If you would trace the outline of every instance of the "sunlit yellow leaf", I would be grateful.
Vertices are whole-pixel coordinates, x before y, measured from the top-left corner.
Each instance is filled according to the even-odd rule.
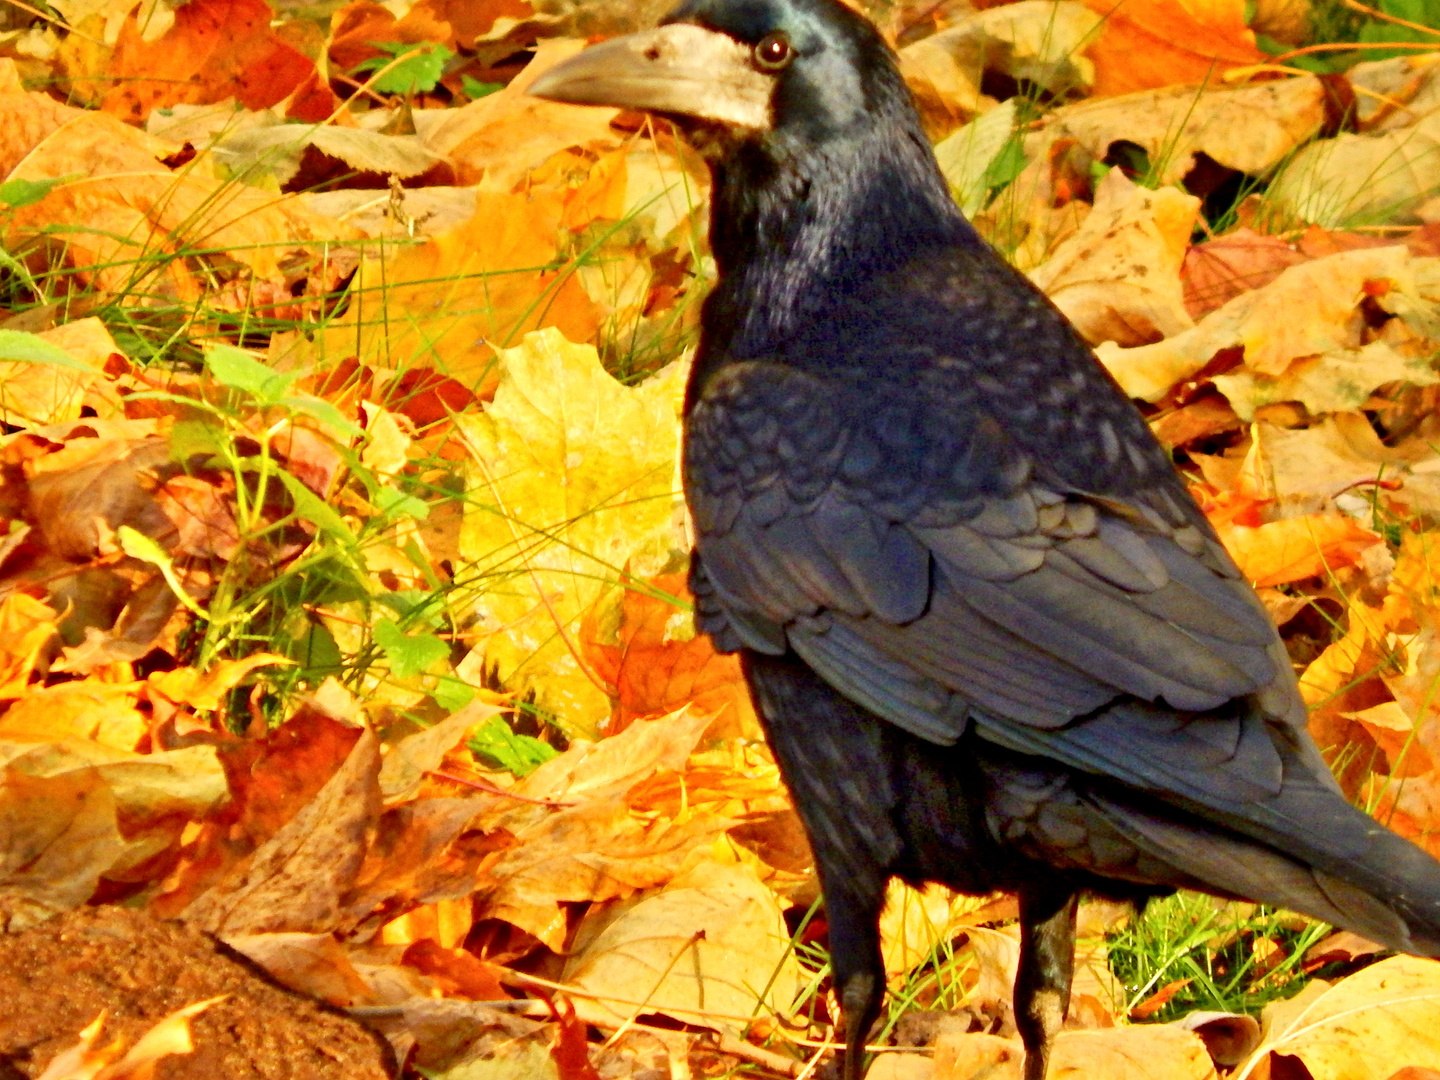
[[[521,346],[501,352],[502,377],[492,405],[482,414],[456,418],[473,456],[470,502],[461,538],[461,551],[471,561],[462,579],[476,591],[475,609],[489,635],[479,646],[487,662],[498,666],[500,677],[518,688],[531,688],[573,728],[592,731],[611,709],[598,679],[583,666],[576,633],[580,616],[620,579],[621,568],[637,553],[683,549],[677,480],[679,364],[635,388],[625,387],[603,370],[593,347],[568,343],[556,329],[528,335]]]

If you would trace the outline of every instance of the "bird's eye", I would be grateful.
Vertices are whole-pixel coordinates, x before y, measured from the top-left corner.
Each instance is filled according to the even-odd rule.
[[[765,36],[754,47],[753,54],[756,64],[762,71],[777,72],[788,66],[794,57],[794,51],[787,35],[777,31]]]

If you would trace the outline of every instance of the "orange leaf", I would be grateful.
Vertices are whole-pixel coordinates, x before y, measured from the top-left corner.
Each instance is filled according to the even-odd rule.
[[[131,120],[145,119],[153,109],[182,103],[203,104],[235,98],[248,108],[260,110],[277,104],[314,74],[314,65],[270,28],[274,14],[264,0],[193,0],[177,9],[172,29],[153,42],[146,42],[133,14],[124,26],[107,71],[117,82],[101,101],[103,110]]]
[[[1244,0],[1085,0],[1088,7],[1106,17],[1100,36],[1088,51],[1096,70],[1095,97],[1173,85],[1212,82],[1228,68],[1264,62],[1265,56],[1256,47],[1254,35],[1245,24]]]
[[[697,711],[723,720],[724,730],[758,734],[758,725],[736,656],[718,655],[708,637],[693,633],[690,614],[681,601],[688,599],[683,573],[672,573],[649,580],[654,592],[626,589],[621,602],[621,618],[617,642],[610,644],[594,640],[595,626],[586,625],[585,653],[598,675],[611,685],[615,704],[611,730],[621,730],[636,719],[667,714],[689,704]]]
[[[1221,525],[1218,532],[1246,578],[1258,586],[1279,585],[1321,575],[1355,563],[1367,548],[1383,542],[1381,537],[1346,515],[1331,512],[1272,521],[1253,528],[1236,525]]]

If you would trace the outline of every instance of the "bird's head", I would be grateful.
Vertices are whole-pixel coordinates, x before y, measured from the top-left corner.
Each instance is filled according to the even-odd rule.
[[[560,102],[616,106],[645,111],[673,119],[708,157],[723,157],[741,145],[766,146],[782,154],[861,134],[868,116],[895,116],[897,105],[908,112],[908,96],[891,52],[870,23],[835,0],[684,0],[658,28],[611,40],[592,47],[539,77],[528,89],[531,94]]]

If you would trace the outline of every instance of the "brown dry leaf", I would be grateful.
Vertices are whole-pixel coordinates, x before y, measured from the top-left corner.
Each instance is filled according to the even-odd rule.
[[[1401,246],[1349,251],[1291,266],[1265,287],[1242,294],[1206,316],[1196,326],[1155,344],[1126,349],[1104,343],[1096,352],[1129,395],[1156,402],[1176,384],[1193,375],[1223,349],[1242,347],[1247,374],[1275,379],[1285,374],[1296,360],[1331,355],[1341,359],[1351,358],[1362,347],[1365,324],[1358,307],[1367,296],[1394,294],[1424,303],[1423,271],[1432,260],[1416,260]],[[1242,407],[1252,399],[1243,397],[1236,411],[1248,418]]]
[[[351,953],[330,933],[275,932],[251,934],[229,934],[225,943],[262,969],[270,977],[284,986],[336,1006],[353,1007],[375,1001],[377,997],[371,984],[356,970]]]
[[[343,898],[356,880],[380,811],[378,739],[367,729],[362,729],[348,758],[305,807],[227,875],[185,907],[184,919],[220,937],[286,930],[307,931],[338,929],[342,922]]]
[[[615,615],[618,625],[608,632],[588,615],[581,631],[586,661],[607,686],[614,701],[610,730],[621,730],[636,719],[671,713],[687,704],[696,712],[715,717],[710,736],[759,738],[760,728],[736,656],[718,654],[708,636],[696,634],[683,572],[655,577],[644,583],[645,589],[626,587]]]
[[[93,894],[102,876],[127,855],[129,845],[117,826],[115,802],[108,786],[94,770],[82,770],[51,777],[36,777],[8,768],[0,770],[0,930],[15,932],[37,924],[55,914],[83,905]]]
[[[224,747],[220,755],[232,799],[205,825],[184,852],[182,863],[168,892],[152,906],[156,914],[173,918],[200,893],[217,882],[293,820],[350,758],[362,730],[333,715],[320,703],[335,696],[324,688],[283,725],[254,737]]]
[[[1235,1076],[1249,1077],[1271,1053],[1298,1058],[1314,1077],[1343,1077],[1347,1080],[1385,1080],[1402,1066],[1440,1068],[1440,1029],[1434,1021],[1440,1013],[1440,961],[1397,955],[1373,965],[1331,986],[1317,979],[1291,999],[1266,1006],[1262,1016],[1265,1040]]]
[[[1157,185],[1179,184],[1195,165],[1196,155],[1201,153],[1223,166],[1252,176],[1264,175],[1320,132],[1325,121],[1325,89],[1318,77],[1305,76],[1229,88],[1176,87],[1155,91],[1143,91],[1114,98],[1096,98],[1058,109],[1027,142],[1027,157],[1033,160],[1043,146],[1061,140],[1074,140],[1096,161],[1105,159],[1113,142],[1135,143],[1147,152]]]
[[[454,418],[471,454],[473,483],[461,540],[461,552],[489,583],[475,604],[484,638],[475,653],[513,690],[533,688],[571,730],[593,733],[610,710],[610,700],[595,675],[585,668],[578,636],[580,617],[614,585],[620,568],[640,557],[665,560],[687,545],[679,520],[677,417],[683,366],[675,363],[637,387],[624,387],[602,368],[593,346],[572,344],[556,329],[528,335],[520,347],[501,351],[502,381],[486,413]]]
[[[1181,273],[1187,310],[1192,317],[1198,319],[1245,292],[1266,286],[1284,270],[1309,258],[1281,237],[1263,235],[1244,226],[1191,247],[1186,252]]]
[[[10,333],[0,345],[0,421],[17,428],[75,421],[87,406],[93,415],[116,415],[120,406],[106,375],[111,360],[125,360],[100,318],[81,318],[33,335]],[[59,350],[52,360],[36,355],[38,350]],[[26,354],[27,359],[9,359],[18,353]]]
[[[1273,586],[1331,573],[1355,563],[1369,547],[1384,543],[1383,538],[1347,515],[1336,513],[1318,513],[1268,522],[1255,527],[1221,523],[1216,527],[1221,539],[1246,578],[1258,586]]]
[[[483,882],[476,898],[486,916],[501,919],[525,930],[554,951],[562,952],[568,932],[564,904],[580,901],[606,901],[626,897],[639,890],[665,884],[694,859],[696,849],[707,845],[735,822],[710,816],[692,817],[679,823],[665,820],[647,822],[622,802],[595,800],[549,814],[539,822],[512,829],[505,818],[498,823],[516,836],[518,842],[487,866],[489,881]]]
[[[1060,1032],[1053,1049],[1048,1076],[1052,1080],[1152,1080],[1160,1076],[1168,1080],[1216,1080],[1217,1074],[1203,1042],[1196,1034],[1171,1025],[1152,1025]],[[976,1033],[959,1034],[943,1032],[936,1046],[933,1080],[1020,1080],[1023,1054],[1019,1039]]]
[[[1137,187],[1118,169],[1111,170],[1095,191],[1094,208],[1077,233],[1057,246],[1049,259],[1028,274],[1090,342],[1111,341],[1123,346],[1140,345],[1173,335],[1194,325],[1184,306],[1179,271],[1201,201],[1172,187],[1153,190]]]
[[[707,717],[683,713],[653,721],[637,721],[618,735],[593,744],[578,742],[563,754],[540,766],[513,789],[516,795],[550,803],[508,805],[489,818],[489,829],[511,835],[515,841],[490,864],[482,893],[485,913],[518,925],[558,952],[568,931],[561,901],[621,899],[637,890],[664,884],[703,847],[735,822],[708,806],[705,813],[689,812],[677,821],[633,800],[661,776],[681,770],[707,726]]]
[[[379,780],[381,792],[388,803],[400,803],[416,796],[427,774],[439,769],[446,756],[466,739],[472,729],[494,716],[503,714],[510,705],[507,701],[481,691],[477,699],[444,719],[389,744],[380,769]]]
[[[56,735],[53,741],[31,741],[0,735],[0,765],[33,777],[56,777],[74,774],[94,775],[105,782],[114,801],[117,818],[132,846],[123,867],[173,844],[188,823],[202,818],[221,804],[227,794],[224,774],[213,747],[198,745],[151,753],[127,752],[84,739]]]
[[[1121,94],[1142,89],[1213,81],[1234,67],[1264,63],[1267,58],[1256,46],[1254,34],[1246,24],[1246,4],[1237,0],[1086,0],[1088,7],[1105,17],[1098,39],[1090,46],[1089,55],[1095,66],[1095,95],[1102,96]]]
[[[129,120],[143,120],[154,109],[180,103],[212,103],[234,98],[250,109],[265,109],[282,101],[316,73],[314,64],[272,29],[273,12],[264,0],[191,0],[176,9],[174,25],[159,39],[146,40],[136,20],[125,23],[113,53],[95,75],[114,84],[100,102],[105,111]]]
[[[607,1026],[653,1012],[738,1035],[759,1010],[784,1013],[790,1010],[801,987],[801,975],[777,898],[746,863],[706,858],[681,872],[665,885],[592,914],[579,932],[564,969],[563,980],[593,997],[576,1001],[583,1016],[602,1018]]]

